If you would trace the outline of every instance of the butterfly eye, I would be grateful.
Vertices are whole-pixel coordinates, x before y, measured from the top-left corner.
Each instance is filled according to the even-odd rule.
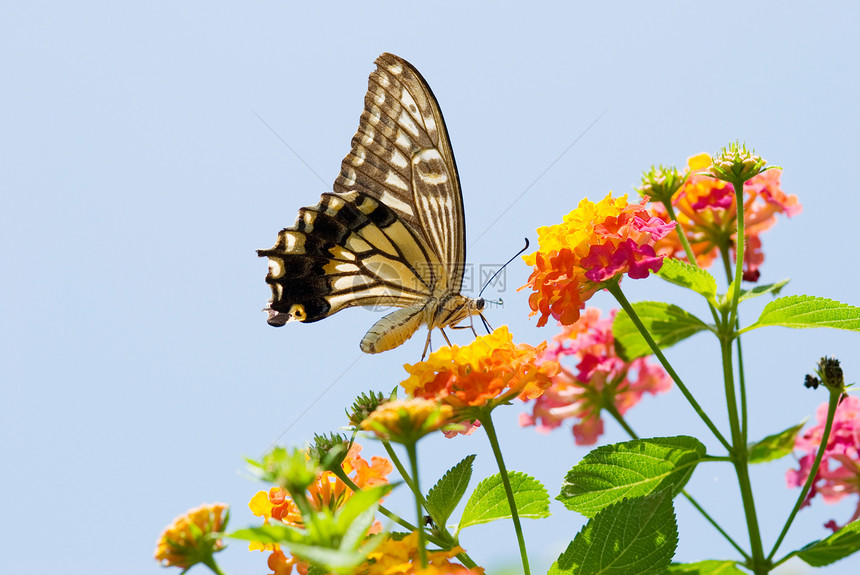
[[[478,311],[482,311],[485,305],[485,302],[483,298],[477,298],[475,301],[475,307]]]

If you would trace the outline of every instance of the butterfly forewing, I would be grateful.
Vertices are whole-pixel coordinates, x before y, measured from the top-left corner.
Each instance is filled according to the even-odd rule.
[[[444,269],[443,279],[448,281],[447,289],[460,291],[465,257],[464,217],[460,184],[445,124],[438,105],[427,83],[411,65],[394,55],[384,53],[376,61],[377,69],[370,75],[365,103],[358,130],[352,141],[352,149],[342,163],[341,172],[333,185],[336,192],[359,190],[377,198],[395,211],[438,255]]]
[[[346,307],[389,305],[403,308],[378,321],[362,340],[362,349],[373,353],[398,346],[424,322],[432,329],[453,323],[472,312],[474,302],[460,295],[465,255],[463,204],[457,172],[442,114],[427,83],[411,65],[396,56],[384,53],[376,61],[377,69],[370,75],[364,110],[349,154],[345,157],[334,185],[334,193],[324,194],[317,206],[302,208],[295,225],[280,232],[275,247],[257,253],[270,259],[267,280],[273,290],[269,310],[269,324],[282,325],[290,320],[314,322]]]

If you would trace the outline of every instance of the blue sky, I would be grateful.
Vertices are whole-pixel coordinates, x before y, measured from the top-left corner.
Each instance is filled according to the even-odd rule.
[[[801,216],[782,221],[764,236],[763,283],[793,278],[784,294],[809,293],[859,305],[854,245],[856,185],[850,171],[860,150],[857,9],[852,3],[668,3],[485,3],[431,4],[379,2],[322,5],[281,2],[28,2],[0,7],[0,166],[2,267],[0,393],[0,452],[4,465],[1,495],[3,564],[9,573],[157,573],[151,556],[158,533],[176,514],[205,501],[232,503],[234,528],[253,522],[245,504],[260,486],[246,477],[242,457],[259,455],[276,439],[294,445],[344,424],[343,407],[365,389],[389,390],[405,377],[402,364],[419,358],[424,336],[380,356],[362,356],[357,343],[379,313],[350,309],[317,324],[271,329],[260,311],[268,297],[264,262],[253,254],[331,186],[355,130],[373,60],[386,50],[411,61],[431,84],[445,114],[463,185],[470,263],[503,263],[538,226],[555,223],[583,198],[628,192],[651,163],[683,164],[687,157],[741,138],[784,171],[783,188],[804,203]],[[842,358],[848,380],[857,380],[856,333],[773,329],[752,331],[745,344],[754,439],[807,419],[827,396],[802,388],[803,376],[824,353]],[[586,453],[564,429],[546,437],[515,425],[521,405],[496,412],[509,467],[534,474],[556,495],[564,473]],[[701,334],[669,350],[669,358],[720,426],[727,429],[716,342]],[[717,448],[676,389],[670,395],[647,399],[629,415],[641,436],[693,434]],[[745,539],[735,480],[727,465],[699,467],[688,487],[740,541]],[[555,502],[551,519],[525,522],[535,573],[544,572],[584,522]],[[797,495],[783,481],[789,458],[752,470],[767,547]],[[422,482],[427,486],[466,454],[477,453],[475,479],[494,473],[484,436],[423,442]],[[518,340],[536,343],[556,334],[527,318],[524,265],[507,270],[504,308],[489,312],[493,325],[508,324]],[[733,557],[731,548],[683,501],[676,502],[681,533],[678,560]],[[499,523],[463,532],[462,544],[489,568],[517,560],[510,524]],[[823,522],[850,518],[857,496],[836,507],[816,504],[802,512],[782,548],[786,551],[826,534]],[[623,285],[631,299],[671,299],[701,315],[701,304],[655,278]],[[231,573],[264,573],[264,558],[234,542],[222,562]],[[844,573],[860,569],[860,556],[819,572]],[[755,301],[742,310],[742,321],[752,322],[764,302]],[[619,427],[607,422],[606,442],[626,439]],[[592,302],[607,311],[613,304],[601,294]],[[782,573],[812,572],[799,564]],[[391,506],[411,507],[395,495]],[[366,440],[366,455],[380,451]]]

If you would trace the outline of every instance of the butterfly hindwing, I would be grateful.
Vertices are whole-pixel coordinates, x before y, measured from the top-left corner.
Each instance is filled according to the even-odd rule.
[[[324,194],[318,206],[301,208],[295,225],[280,232],[275,246],[268,250],[259,250],[258,254],[269,258],[269,273],[266,281],[272,286],[273,298],[270,304],[270,324],[281,325],[290,319],[306,322],[318,321],[345,307],[368,305],[412,306],[425,301],[433,279],[430,272],[434,266],[412,266],[411,261],[433,261],[433,256],[421,238],[416,238],[388,207],[365,194],[344,195]]]

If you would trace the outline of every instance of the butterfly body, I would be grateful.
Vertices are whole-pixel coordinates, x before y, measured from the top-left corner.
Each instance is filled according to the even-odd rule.
[[[430,330],[452,326],[481,311],[484,301],[460,295],[464,271],[465,245],[463,208],[458,175],[441,112],[426,82],[409,63],[391,54],[384,54],[376,60],[377,70],[371,73],[363,111],[350,153],[344,159],[332,193],[324,193],[316,206],[302,208],[293,227],[282,229],[274,246],[257,254],[269,258],[269,272],[265,279],[272,289],[268,323],[279,327],[290,321],[313,322],[351,306],[391,306],[399,308],[376,322],[361,341],[361,350],[373,354],[399,346],[423,324]]]

